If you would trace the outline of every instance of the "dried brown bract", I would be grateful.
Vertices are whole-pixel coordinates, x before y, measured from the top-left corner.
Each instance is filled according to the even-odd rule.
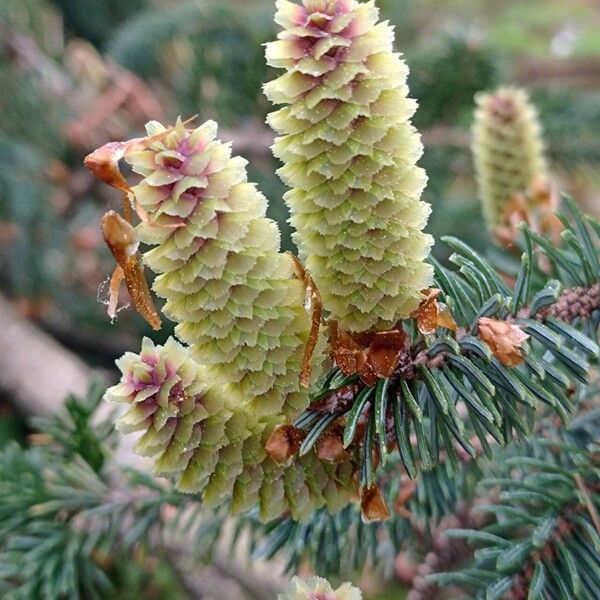
[[[478,334],[481,340],[485,342],[490,348],[497,359],[505,366],[510,367],[514,367],[522,364],[524,360],[523,349],[523,344],[530,337],[517,325],[503,321],[487,318],[481,318],[478,322]]]

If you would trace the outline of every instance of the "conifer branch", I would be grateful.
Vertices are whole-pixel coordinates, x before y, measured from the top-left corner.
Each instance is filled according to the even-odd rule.
[[[482,489],[500,487],[499,500],[479,509],[494,516],[493,522],[480,530],[464,529],[447,532],[452,536],[466,539],[480,546],[475,552],[473,564],[453,573],[437,574],[429,577],[429,581],[444,585],[456,583],[470,587],[476,591],[476,598],[495,598],[506,597],[515,600],[542,597],[549,594],[577,598],[592,598],[596,596],[597,578],[597,557],[600,550],[600,532],[595,528],[593,515],[598,509],[599,473],[590,451],[558,444],[554,447],[540,439],[528,452],[508,458],[504,468],[497,468],[498,476],[484,479],[481,484]],[[582,495],[576,481],[583,481],[590,496]],[[514,469],[520,474],[515,477]]]
[[[407,472],[414,477],[419,465],[429,465],[443,459],[459,462],[456,444],[468,455],[476,456],[477,452],[466,431],[471,431],[488,456],[490,451],[489,437],[504,445],[512,439],[514,429],[525,439],[531,434],[535,417],[535,408],[540,402],[549,406],[565,421],[574,409],[570,396],[572,383],[586,384],[588,377],[589,361],[597,361],[600,354],[596,333],[600,316],[600,272],[596,247],[597,224],[583,217],[570,199],[564,201],[572,220],[559,213],[564,229],[563,238],[571,242],[555,249],[528,227],[522,227],[527,248],[512,290],[489,264],[461,242],[453,238],[446,240],[456,252],[451,258],[461,271],[451,271],[434,261],[437,282],[458,323],[456,331],[438,325],[425,335],[419,333],[421,314],[414,316],[415,322],[406,324],[410,342],[397,354],[395,370],[382,387],[380,379],[375,387],[363,377],[333,373],[297,425],[310,431],[312,423],[310,416],[323,413],[337,416],[331,428],[343,423],[345,447],[358,446],[364,462],[367,442],[372,444],[372,451],[383,459],[396,445]],[[539,268],[533,258],[536,251],[547,258],[556,277],[571,278],[578,285],[564,289],[558,279],[538,288],[533,279]],[[382,422],[375,436],[366,437],[372,419]],[[573,278],[572,268],[583,275]],[[378,404],[387,407],[378,413]],[[367,464],[367,470],[378,467]]]

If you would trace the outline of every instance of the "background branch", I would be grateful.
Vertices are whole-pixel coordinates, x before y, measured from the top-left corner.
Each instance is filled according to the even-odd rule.
[[[64,398],[70,393],[85,395],[95,373],[81,360],[59,344],[32,323],[20,317],[6,298],[0,295],[0,373],[0,389],[8,395],[26,415],[38,415],[45,416],[53,414],[60,410]]]

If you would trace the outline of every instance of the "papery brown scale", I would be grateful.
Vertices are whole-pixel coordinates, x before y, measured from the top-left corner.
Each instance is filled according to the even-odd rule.
[[[455,331],[457,330],[457,325],[448,306],[438,301],[438,297],[441,295],[441,290],[436,288],[430,288],[423,291],[423,299],[418,309],[411,316],[416,321],[419,331],[424,335],[431,335],[435,332],[437,328],[442,327]]]
[[[120,265],[117,265],[111,275],[109,287],[109,302],[107,310],[108,316],[112,319],[116,318],[118,304],[119,292],[120,286],[124,278],[124,272]]]
[[[109,316],[115,316],[118,294],[118,290],[121,279],[125,279],[126,286],[136,309],[143,318],[157,331],[161,326],[161,320],[154,306],[152,298],[144,273],[141,257],[137,251],[137,240],[134,228],[122,217],[114,211],[108,211],[102,218],[101,225],[104,238],[119,267],[122,271],[122,277],[116,268],[112,276],[110,285]]]
[[[339,329],[336,322],[330,322],[330,341],[334,358],[341,371],[348,375],[358,373],[363,382],[367,385],[373,385],[381,378],[386,378],[392,375],[399,362],[401,353],[405,348],[407,340],[407,334],[401,329],[379,332],[364,332],[357,334],[351,334]]]
[[[306,435],[304,431],[291,425],[282,425],[274,430],[269,437],[265,445],[265,449],[274,462],[279,465],[287,465],[292,457],[296,455]]]
[[[95,150],[84,158],[84,164],[99,180],[108,185],[127,194],[130,192],[130,187],[119,168],[118,163],[124,156],[133,143],[138,142],[140,138],[127,142],[110,142]]]
[[[478,322],[478,335],[490,348],[492,352],[499,362],[508,367],[514,367],[524,363],[523,344],[529,337],[518,325],[488,318],[481,318]]]
[[[436,300],[442,290],[431,288],[423,291],[424,298],[421,302],[419,307],[412,316],[416,321],[420,332],[425,335],[434,334],[437,327],[437,313],[438,313]]]
[[[318,342],[322,315],[322,299],[317,287],[302,262],[292,253],[288,252],[293,264],[296,275],[304,284],[305,288],[306,300],[305,304],[311,319],[311,327],[305,348],[303,357],[302,368],[300,376],[300,385],[306,388],[310,387],[312,368],[311,364],[313,355]]]
[[[337,365],[344,374],[350,375],[358,372],[360,365],[366,363],[366,356],[360,356],[365,353],[363,349],[359,344],[349,333],[339,329],[337,322],[330,320],[329,325],[330,343],[332,350],[333,356]]]
[[[458,326],[455,320],[449,307],[445,303],[438,302],[438,326],[442,327],[455,332],[458,330]]]
[[[407,348],[408,337],[406,333],[403,329],[391,330],[393,331],[378,332],[374,334],[370,343],[368,353],[368,361],[377,377],[384,378],[390,377],[394,372],[399,363],[402,351]]]
[[[390,517],[389,509],[383,497],[381,490],[376,484],[369,488],[363,488],[361,491],[361,510],[363,521],[368,522],[387,521]]]
[[[377,377],[373,372],[370,366],[367,362],[367,354],[365,350],[353,336],[347,332],[339,329],[336,321],[330,321],[329,325],[330,337],[330,344],[332,349],[333,357],[337,365],[344,374],[349,375],[358,374],[366,385],[372,385],[377,381]]]
[[[330,428],[320,436],[316,443],[315,449],[319,459],[329,462],[340,462],[346,458],[347,454],[343,444],[343,428],[339,425]]]
[[[379,378],[368,363],[365,363],[359,370],[359,375],[362,381],[368,386],[373,386],[378,382]]]

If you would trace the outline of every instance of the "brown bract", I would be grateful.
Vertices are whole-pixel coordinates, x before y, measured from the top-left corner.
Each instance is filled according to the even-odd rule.
[[[318,341],[322,315],[322,298],[316,285],[303,264],[293,253],[288,252],[293,264],[296,276],[302,281],[305,287],[305,307],[311,318],[311,328],[305,348],[300,379],[301,386],[308,388],[310,384],[312,368],[311,361]]]
[[[343,428],[337,425],[324,432],[318,439],[315,447],[318,458],[327,462],[340,462],[348,455],[343,444]]]
[[[377,484],[376,484],[369,488],[363,488],[361,491],[361,509],[363,521],[368,522],[385,521],[390,518],[390,514],[389,509],[383,497],[381,490]]]
[[[444,304],[437,300],[442,290],[435,288],[430,288],[422,292],[424,297],[419,307],[411,316],[416,321],[419,331],[424,335],[430,335],[434,333],[439,326],[453,331],[457,331],[457,325],[453,317],[449,308]]]
[[[111,318],[115,317],[118,301],[119,288],[123,278],[136,310],[156,331],[161,328],[161,320],[155,308],[145,276],[140,254],[137,250],[138,243],[133,226],[117,213],[109,210],[102,218],[101,225],[104,239],[115,259],[117,264],[110,281],[110,295],[108,313]]]
[[[273,461],[277,464],[282,466],[287,465],[292,457],[296,455],[306,435],[304,431],[291,425],[282,425],[274,430],[271,434],[265,445],[265,449]]]
[[[357,373],[366,385],[374,385],[378,379],[391,377],[398,365],[402,351],[406,349],[409,341],[407,335],[403,329],[378,332],[367,332],[355,334],[339,329],[337,322],[329,321],[330,342],[334,358],[337,365],[343,373],[349,375]]]
[[[523,344],[529,337],[518,325],[488,318],[481,318],[478,322],[478,335],[490,348],[495,357],[505,366],[510,367],[514,367],[522,364],[524,360],[523,353]]]

